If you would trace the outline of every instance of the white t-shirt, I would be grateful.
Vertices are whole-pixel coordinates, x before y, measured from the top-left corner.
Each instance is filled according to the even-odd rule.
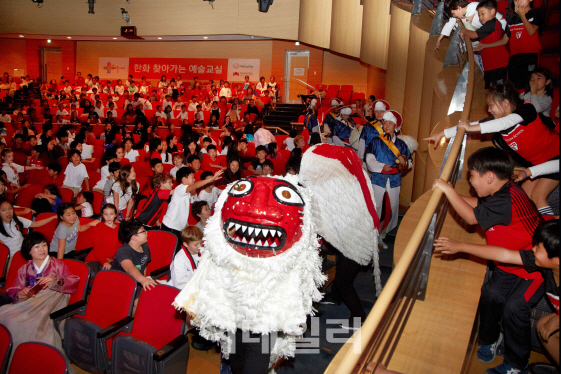
[[[229,88],[223,87],[220,91],[219,96],[223,96],[227,98],[230,98],[232,95],[231,89]]]
[[[0,115],[0,122],[9,123],[11,123],[11,116],[7,114],[5,115]]]
[[[75,166],[71,163],[69,163],[65,171],[65,178],[62,184],[67,186],[77,188],[81,191],[81,186],[85,178],[88,178],[88,174],[85,166],[82,162],[77,166]]]
[[[169,228],[180,231],[186,227],[190,210],[190,202],[191,194],[186,191],[189,186],[181,184],[176,187],[166,213],[162,222],[164,224]]]
[[[260,129],[256,131],[254,135],[254,139],[255,147],[257,147],[261,145],[267,145],[270,143],[276,142],[276,140],[274,136],[270,131],[266,129],[260,128]]]
[[[286,145],[286,149],[289,151],[292,151],[295,147],[294,142],[294,138],[286,138],[282,143]]]
[[[123,211],[126,209],[128,201],[131,199],[132,195],[132,188],[129,186],[124,194],[119,183],[115,182],[112,187],[112,191],[116,192],[119,196],[118,209],[119,211]],[[139,191],[140,190],[140,186],[138,182],[136,182],[137,184],[137,191]]]
[[[9,237],[0,234],[0,238],[9,249],[10,251],[10,255],[13,256],[16,252],[20,251],[23,240],[23,236],[18,227],[13,219],[9,224],[3,223],[5,230]],[[18,217],[19,221],[22,223],[24,228],[29,228],[32,222],[32,221],[22,217]]]
[[[176,175],[178,170],[180,169],[175,166],[170,170],[170,175],[175,179],[176,179]],[[184,167],[184,165],[180,166],[183,167]]]
[[[131,150],[131,151],[127,153],[125,153],[124,157],[126,158],[132,163],[137,161],[136,158],[137,157],[139,157],[139,153],[138,150],[132,149]]]
[[[172,155],[169,153],[167,153],[167,162],[166,159],[166,153],[164,153],[160,152],[161,157],[163,165],[164,164],[172,165],[173,164],[172,159]]]
[[[93,156],[93,146],[85,143],[82,143],[82,148],[81,157],[84,159],[91,159]]]
[[[83,208],[81,209],[82,213],[81,218],[88,218],[94,215],[93,208],[89,202],[83,202],[85,203],[81,204]]]
[[[98,189],[103,190],[103,189],[105,185],[108,180],[110,173],[108,169],[108,165],[104,165],[100,170],[101,178],[96,184],[93,188],[94,189]]]
[[[194,269],[184,249],[183,248],[177,252],[172,263],[170,267],[171,274],[171,278],[168,284],[179,289],[183,289],[192,278],[196,269]],[[193,261],[195,263],[195,267],[198,266],[199,260],[200,259],[199,255],[192,255]]]
[[[7,179],[9,183],[15,184],[19,187],[19,173],[22,173],[26,170],[23,166],[13,163],[9,166],[6,162],[2,164],[2,169],[6,174]]]
[[[199,202],[203,200],[208,202],[209,206],[212,206],[217,200],[222,190],[216,187],[214,187],[211,192],[206,192],[204,189],[200,191],[199,196],[198,194]]]

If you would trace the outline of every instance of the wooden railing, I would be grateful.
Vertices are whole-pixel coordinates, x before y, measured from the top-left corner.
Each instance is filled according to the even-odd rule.
[[[409,315],[416,300],[423,297],[423,289],[426,285],[430,260],[433,240],[438,234],[440,229],[438,222],[443,220],[447,212],[447,200],[443,198],[442,190],[434,189],[424,211],[401,256],[385,286],[360,330],[353,337],[352,347],[348,347],[343,357],[337,365],[333,360],[327,372],[341,374],[358,373],[372,373],[375,369],[372,364],[367,368],[369,363],[381,363],[387,366],[391,359],[393,353],[399,343],[400,336],[405,327]],[[454,183],[461,164],[462,145],[466,129],[458,128],[457,134],[451,146],[439,178]],[[474,88],[474,59],[471,43],[467,42],[468,56],[468,82],[466,92],[465,101],[461,118],[468,121],[471,108]]]

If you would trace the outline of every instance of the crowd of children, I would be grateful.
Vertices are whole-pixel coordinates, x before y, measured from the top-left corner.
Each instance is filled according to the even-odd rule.
[[[19,106],[10,117],[5,110],[0,116],[2,170],[0,174],[0,243],[7,247],[12,257],[18,252],[29,262],[18,271],[17,281],[6,290],[11,305],[0,308],[0,321],[8,327],[28,316],[21,313],[27,303],[51,311],[61,307],[76,287],[76,279],[60,259],[80,257],[76,247],[80,233],[91,229],[93,247],[83,258],[93,274],[110,269],[127,272],[147,291],[158,283],[145,272],[152,255],[147,242],[150,230],[159,229],[172,233],[178,239],[168,284],[183,289],[196,271],[203,247],[204,230],[220,194],[228,184],[248,175],[298,174],[302,154],[309,146],[326,141],[356,150],[372,182],[376,211],[382,218],[381,236],[396,227],[401,175],[411,168],[414,147],[399,135],[403,118],[389,104],[372,96],[345,108],[335,99],[330,112],[320,120],[317,109],[325,95],[322,86],[308,103],[304,134],[294,131],[280,139],[269,131],[260,117],[275,109],[280,93],[274,77],[252,84],[247,76],[242,86],[231,87],[228,81],[185,83],[179,75],[168,81],[164,75],[154,88],[143,76],[137,83],[131,74],[126,81],[103,82],[90,74],[84,79],[79,72],[73,87],[67,79],[41,84],[26,80],[30,96],[29,106]],[[435,241],[436,252],[451,254],[462,251],[495,261],[496,269],[481,291],[478,359],[487,362],[494,360],[497,346],[505,338],[505,362],[488,373],[523,373],[530,353],[530,309],[546,292],[558,314],[559,220],[543,221],[554,213],[546,198],[559,184],[559,137],[552,114],[552,79],[548,71],[538,67],[540,15],[527,0],[515,0],[513,12],[506,20],[497,11],[496,0],[484,0],[478,3],[450,0],[446,3],[453,17],[441,35],[449,35],[458,19],[471,25],[461,31],[464,36],[480,42],[475,48],[479,53],[492,120],[458,124],[469,132],[495,133],[497,148],[486,148],[473,153],[468,162],[470,181],[479,197],[459,196],[452,187],[438,179],[433,187],[442,190],[460,216],[469,224],[479,224],[487,233],[488,246],[474,246],[442,237]],[[558,350],[558,324],[551,317],[537,326],[545,346]],[[39,232],[24,233],[58,219],[51,241]],[[60,347],[56,332],[50,330],[34,338]],[[361,305],[342,297],[353,315],[365,318]],[[436,142],[455,135],[456,127],[428,138]],[[16,206],[34,186],[39,187],[29,198],[30,206]],[[335,289],[325,300],[339,303]],[[29,292],[37,284],[44,286],[37,296]],[[18,333],[16,345],[28,338]],[[96,218],[84,224],[78,218]],[[514,171],[514,161],[523,167]],[[40,297],[49,301],[39,305]]]

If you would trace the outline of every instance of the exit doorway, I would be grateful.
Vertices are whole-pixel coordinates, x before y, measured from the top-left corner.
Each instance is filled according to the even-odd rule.
[[[283,94],[285,104],[286,103],[300,103],[301,101],[298,95],[305,95],[308,90],[308,80],[309,60],[310,50],[298,50],[294,51],[288,50],[285,53],[285,67],[284,92],[289,94]]]

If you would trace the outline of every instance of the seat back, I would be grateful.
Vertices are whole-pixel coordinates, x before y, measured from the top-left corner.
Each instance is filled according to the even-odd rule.
[[[11,287],[14,283],[17,277],[18,270],[26,264],[27,260],[25,260],[19,251],[12,256],[12,260],[10,266],[7,271],[6,280],[6,284],[5,288],[7,289]]]
[[[352,92],[353,90],[353,85],[341,85],[340,91],[345,92]]]
[[[35,373],[50,374],[64,374],[68,373],[68,364],[61,352],[56,348],[46,344],[37,342],[27,342],[19,345],[15,351],[9,370],[9,374]]]
[[[148,240],[147,242],[150,248],[151,261],[147,266],[147,274],[153,271],[161,268],[165,266],[170,265],[173,259],[173,255],[177,244],[177,237],[170,232],[159,230],[153,230],[148,232]]]
[[[95,280],[88,302],[85,319],[90,321],[103,328],[107,327],[121,319],[131,315],[137,286],[136,281],[129,275],[123,272],[112,270],[105,270],[100,272],[96,275]]]
[[[176,288],[166,285],[157,285],[149,291],[143,291],[140,296],[135,316],[132,332],[132,336],[153,346],[157,349],[161,349],[165,345],[177,337],[182,334],[183,327],[185,319],[185,314],[176,310],[172,303],[180,291]],[[158,319],[153,317],[158,315]]]
[[[70,305],[78,301],[82,300],[86,300],[87,291],[90,278],[90,271],[87,265],[83,262],[71,259],[64,259],[63,261],[72,273],[80,277],[80,281],[76,290],[70,297],[68,304]]]
[[[94,198],[92,206],[92,207],[95,214],[101,214],[101,210],[103,201],[104,199],[104,195],[101,193],[93,191]]]
[[[10,252],[8,247],[2,244],[0,246],[0,268],[1,274],[0,272],[0,277],[6,277],[7,273],[9,260],[10,256]]]
[[[340,90],[340,86],[338,85],[328,85],[327,90],[329,92],[338,92]]]
[[[46,238],[49,244],[51,242],[54,235],[54,233],[58,224],[58,220],[55,219],[44,225],[33,229],[34,231],[42,233]],[[56,213],[40,213],[36,218],[37,222],[38,221],[54,216],[56,216]]]
[[[65,203],[70,203],[73,201],[74,197],[73,191],[67,188],[60,188],[59,190],[62,198],[62,202]]]
[[[273,175],[283,175],[285,172],[285,165],[287,161],[288,160],[282,159],[271,159],[272,162],[274,167],[273,171]]]
[[[13,340],[10,332],[4,325],[0,324],[0,373],[4,374],[7,372],[7,368],[9,360],[13,346]]]
[[[148,177],[153,175],[153,171],[151,170],[150,163],[145,161],[140,161],[138,162],[132,162],[131,164],[134,169],[137,176]]]
[[[75,248],[76,251],[81,251],[93,247],[94,243],[95,230],[91,227],[85,231],[79,232]],[[80,222],[80,225],[85,225],[95,220],[89,218],[79,218]]]
[[[31,207],[31,204],[36,195],[43,192],[43,186],[36,184],[32,184],[18,192],[15,203],[17,206],[26,207]],[[30,180],[32,179],[27,179]]]

